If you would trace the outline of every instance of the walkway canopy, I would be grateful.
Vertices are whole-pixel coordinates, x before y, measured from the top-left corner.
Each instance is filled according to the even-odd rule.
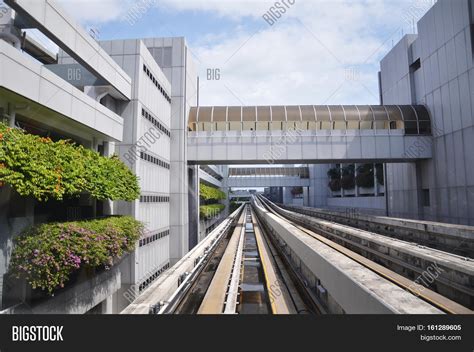
[[[309,178],[309,168],[305,166],[300,167],[258,167],[252,168],[248,167],[244,168],[229,168],[229,177],[290,177]]]
[[[309,130],[404,130],[407,135],[431,135],[430,115],[426,107],[419,105],[408,105],[362,106],[351,105],[327,106],[303,105],[305,106],[233,106],[195,107],[190,110],[188,127],[190,131],[199,132],[226,131],[250,131]]]

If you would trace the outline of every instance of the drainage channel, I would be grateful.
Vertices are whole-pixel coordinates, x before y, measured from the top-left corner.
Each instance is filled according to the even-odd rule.
[[[245,229],[242,256],[242,261],[241,282],[239,292],[239,303],[237,307],[237,313],[242,314],[271,314],[271,307],[269,303],[269,298],[265,283],[265,277],[262,264],[257,245],[252,219],[251,212],[247,211],[245,222]]]

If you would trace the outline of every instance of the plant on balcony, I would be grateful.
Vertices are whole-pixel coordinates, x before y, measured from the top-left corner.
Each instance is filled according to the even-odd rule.
[[[230,213],[232,213],[236,211],[238,208],[239,210],[240,204],[234,201],[233,201],[231,202],[230,203]]]
[[[225,207],[225,205],[219,204],[211,204],[213,205],[208,205],[200,206],[200,218],[204,220],[207,220],[217,216],[218,215],[224,211]]]
[[[19,237],[15,241],[10,267],[13,274],[18,278],[24,278],[35,289],[39,288],[52,294],[54,290],[64,287],[72,274],[82,268],[101,268],[110,269],[116,259],[120,258],[126,253],[134,250],[136,242],[141,236],[143,229],[143,224],[130,217],[111,217],[109,218],[79,222],[57,223],[45,224],[34,227],[26,231]]]
[[[226,194],[218,189],[217,188],[208,186],[202,183],[200,183],[200,196],[203,200],[208,201],[214,201],[225,200],[226,198]]]
[[[76,197],[82,194],[87,193],[97,200],[117,200],[132,201],[139,197],[140,191],[137,177],[115,156],[108,158],[102,156],[98,153],[75,144],[70,141],[62,140],[55,142],[50,139],[28,134],[22,130],[10,128],[0,122],[0,183],[6,183],[16,190],[21,196],[32,196],[41,201],[46,201],[50,199],[62,200],[66,197]]]
[[[362,164],[364,165],[360,165],[357,169],[357,172],[356,183],[358,187],[365,188],[373,188],[375,184],[374,183],[374,165],[372,164]]]
[[[339,167],[335,167],[330,169],[327,173],[327,174],[330,179],[329,183],[328,185],[332,192],[337,192],[341,191],[341,171]]]
[[[351,164],[351,165],[344,166],[342,169],[341,186],[344,190],[350,190],[355,188],[355,166]]]
[[[291,191],[292,195],[294,196],[298,196],[303,194],[304,193],[303,188],[304,187],[293,187]]]
[[[334,180],[330,180],[329,184],[329,188],[330,188],[332,192],[337,192],[341,191],[341,180],[339,179],[332,179]]]
[[[380,185],[384,186],[384,171],[383,164],[376,164],[375,167],[376,173],[376,177],[377,181]]]
[[[341,171],[339,167],[333,167],[335,168],[331,168],[327,173],[328,177],[331,179],[340,179],[341,175]]]

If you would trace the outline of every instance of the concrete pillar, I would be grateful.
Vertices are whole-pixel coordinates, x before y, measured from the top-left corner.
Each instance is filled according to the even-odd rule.
[[[415,164],[416,179],[416,183],[418,212],[418,219],[423,220],[424,218],[424,211],[423,198],[422,177],[422,162],[418,160]]]
[[[113,314],[113,296],[111,295],[108,297],[102,302],[101,311],[102,314]]]
[[[104,202],[103,200],[103,214],[106,215],[114,215],[114,211],[113,202],[109,200],[105,200]],[[110,157],[114,154],[115,150],[115,144],[113,143],[108,142],[104,142],[104,156]]]
[[[303,202],[304,206],[309,206],[309,187],[303,187]]]
[[[192,166],[188,168],[189,176],[189,190],[188,195],[189,199],[188,203],[189,219],[189,249],[194,248],[199,242],[199,201],[200,203],[199,194],[199,166]]]
[[[9,127],[13,128],[15,127],[16,119],[16,113],[13,109],[10,113],[9,126]]]
[[[291,205],[293,202],[293,196],[291,193],[291,187],[284,187],[283,190],[283,204],[287,205]]]
[[[228,216],[230,212],[230,188],[228,187],[229,167],[227,166],[223,166],[222,169],[222,174],[223,178],[222,182],[222,186],[221,190],[226,194],[226,200],[225,198],[224,205],[226,206],[225,213]]]
[[[322,208],[327,206],[327,201],[329,194],[328,184],[329,180],[327,174],[328,168],[329,170],[329,165],[310,165],[309,169],[310,173],[309,204],[311,207]]]
[[[378,184],[376,174],[376,164],[373,164],[374,176],[374,195],[377,196],[379,195]]]
[[[358,175],[358,170],[359,164],[355,164],[354,167],[355,167],[355,171],[354,176],[356,180]],[[359,197],[359,188],[356,182],[355,189],[355,197]]]

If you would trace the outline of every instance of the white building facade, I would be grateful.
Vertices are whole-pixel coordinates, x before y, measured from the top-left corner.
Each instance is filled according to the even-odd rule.
[[[417,143],[406,152],[413,154],[429,149],[433,149],[433,159],[416,163],[387,165],[388,191],[387,189],[389,215],[469,225],[474,225],[474,133],[474,71],[472,25],[474,24],[472,0],[439,0],[418,23],[418,35],[407,35],[393,48],[381,62],[381,91],[384,104],[409,104],[414,103],[426,105],[430,111],[434,138],[432,144]]]

